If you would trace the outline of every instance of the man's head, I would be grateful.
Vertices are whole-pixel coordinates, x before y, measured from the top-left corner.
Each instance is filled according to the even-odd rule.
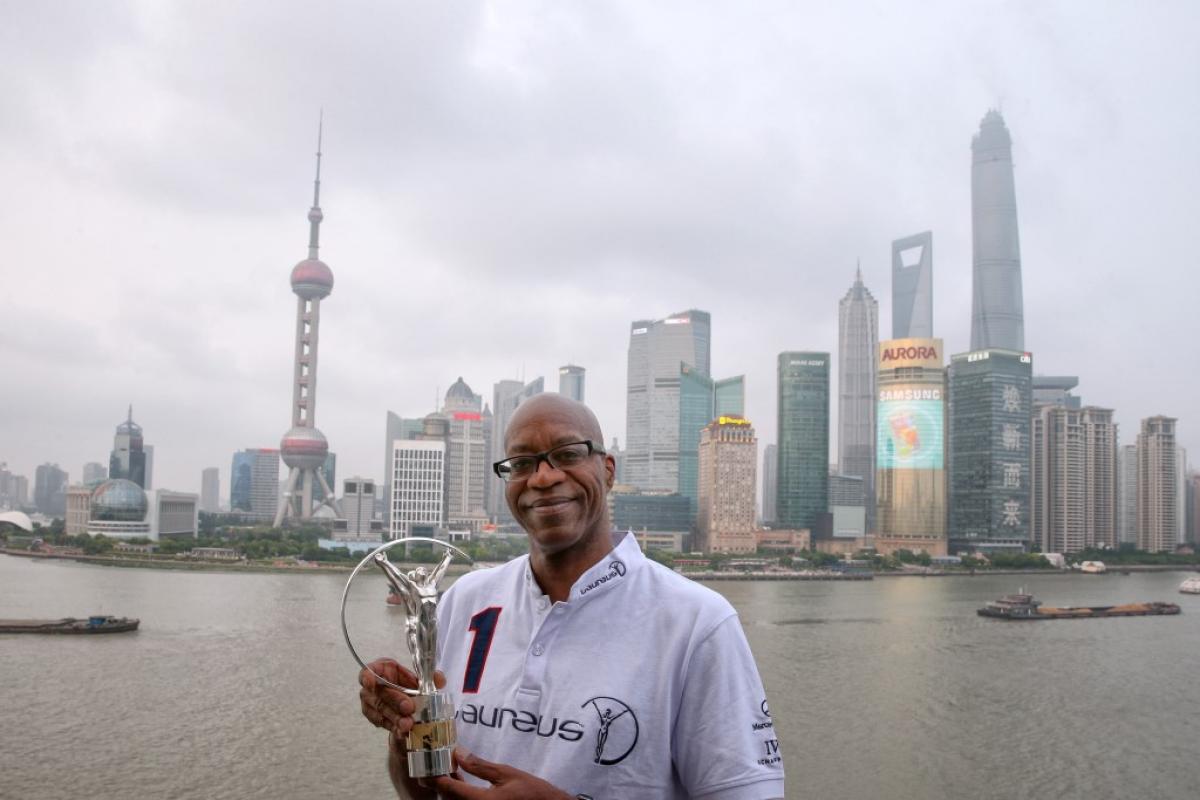
[[[615,463],[612,457],[602,453],[603,435],[596,417],[585,405],[560,395],[547,393],[534,396],[519,406],[510,421],[505,434],[505,457],[541,454],[565,444],[588,441],[597,449],[576,463],[553,466],[546,458],[539,461],[531,474],[513,479],[505,484],[506,500],[515,518],[531,537],[531,549],[548,556],[571,549],[608,548],[609,522],[606,497],[615,477]]]

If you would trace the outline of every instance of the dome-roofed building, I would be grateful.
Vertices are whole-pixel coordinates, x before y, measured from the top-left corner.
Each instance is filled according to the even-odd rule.
[[[128,538],[149,536],[150,527],[147,517],[149,505],[144,490],[134,482],[124,479],[111,479],[101,483],[92,490],[89,508],[89,520],[86,532],[92,535],[102,534],[114,538]]]
[[[464,411],[479,411],[482,398],[474,393],[460,375],[447,391],[445,396],[443,412]]]

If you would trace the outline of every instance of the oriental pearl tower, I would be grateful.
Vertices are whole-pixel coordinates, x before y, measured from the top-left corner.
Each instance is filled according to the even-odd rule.
[[[320,313],[321,300],[331,293],[334,281],[331,269],[318,258],[319,242],[319,229],[323,216],[319,203],[322,126],[319,126],[313,205],[308,214],[310,229],[308,257],[295,265],[290,276],[291,287],[297,298],[292,416],[292,427],[283,437],[280,444],[281,456],[289,471],[283,502],[278,508],[273,525],[278,528],[285,518],[310,519],[313,515],[313,496],[314,482],[319,484],[325,494],[321,505],[330,505],[340,518],[341,513],[323,471],[323,467],[328,451],[327,439],[314,425],[315,413]]]

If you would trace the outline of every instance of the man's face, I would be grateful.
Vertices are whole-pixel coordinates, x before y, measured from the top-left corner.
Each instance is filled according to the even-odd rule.
[[[559,469],[544,461],[539,464],[536,473],[522,480],[514,480],[505,484],[506,500],[516,520],[529,533],[531,547],[547,555],[558,553],[574,547],[585,548],[608,533],[605,512],[606,494],[612,483],[615,471],[611,457],[594,454],[578,465]],[[582,427],[570,414],[554,409],[547,409],[526,417],[520,417],[507,433],[507,456],[544,452],[560,445],[589,439]]]

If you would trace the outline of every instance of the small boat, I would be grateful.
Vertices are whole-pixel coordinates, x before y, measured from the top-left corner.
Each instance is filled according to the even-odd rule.
[[[0,633],[82,634],[117,633],[137,630],[141,620],[134,618],[116,617],[105,615],[94,615],[84,619],[79,619],[71,617],[54,620],[10,620],[0,619]]]
[[[1029,620],[1074,619],[1162,615],[1176,615],[1182,613],[1178,604],[1158,602],[1148,602],[1096,607],[1046,607],[1031,595],[1022,593],[1003,596],[976,611],[979,616],[1005,620]]]
[[[1103,574],[1107,572],[1107,568],[1103,561],[1084,561],[1080,566],[1081,573],[1088,574]]]
[[[388,586],[388,593],[386,600],[387,605],[392,606],[402,606],[406,604],[402,596],[398,593],[394,587]]]
[[[1193,576],[1184,580],[1179,587],[1179,592],[1187,594],[1200,594],[1200,576]]]

